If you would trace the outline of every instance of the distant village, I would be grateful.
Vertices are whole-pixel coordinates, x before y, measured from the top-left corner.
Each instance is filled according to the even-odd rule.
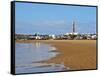
[[[32,35],[26,34],[15,34],[15,40],[96,40],[97,38],[97,34],[93,33],[81,33],[81,34],[76,32],[75,29],[75,22],[73,22],[72,27],[72,32],[70,33],[61,34],[57,35],[53,34],[52,35],[48,34],[44,34],[34,33],[33,35],[31,34]]]
[[[76,34],[78,33],[74,34],[69,33],[58,35],[42,35],[35,33],[37,34],[31,35],[19,34],[15,34],[15,40],[51,40],[49,39],[56,40],[86,40],[84,39],[91,40],[96,40],[97,39],[97,35],[95,34]]]

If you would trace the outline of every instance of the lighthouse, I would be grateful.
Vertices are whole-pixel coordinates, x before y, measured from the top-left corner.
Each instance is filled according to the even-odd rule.
[[[75,22],[73,20],[72,27],[72,32],[74,35],[75,31]]]
[[[72,32],[71,33],[67,33],[64,35],[69,35],[69,34],[73,35],[77,35],[78,33],[77,31],[76,33],[75,22],[76,21],[72,21],[72,27],[71,25],[72,29],[71,27]]]
[[[72,33],[73,35],[77,35],[79,33],[76,32],[76,28],[74,20],[72,23]]]

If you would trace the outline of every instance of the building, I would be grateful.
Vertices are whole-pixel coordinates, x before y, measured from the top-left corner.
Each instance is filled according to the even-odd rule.
[[[67,33],[64,35],[76,35],[80,34],[76,32],[75,23],[73,20],[72,25],[72,32],[71,33]]]
[[[75,31],[75,22],[73,20],[72,27],[72,32],[74,35]]]

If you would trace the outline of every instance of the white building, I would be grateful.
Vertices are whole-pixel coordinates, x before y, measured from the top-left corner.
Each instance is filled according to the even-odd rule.
[[[40,36],[36,36],[36,39],[41,39],[41,37]]]

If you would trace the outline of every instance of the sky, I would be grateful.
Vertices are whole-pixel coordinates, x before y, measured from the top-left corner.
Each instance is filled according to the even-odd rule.
[[[16,2],[15,5],[15,33],[22,34],[32,34],[36,33],[45,34],[60,34],[71,33],[72,31],[72,24],[73,20],[75,22],[75,26],[76,32],[81,33],[96,33],[96,7],[79,6],[64,5],[60,5],[44,4],[28,3],[24,3]]]

